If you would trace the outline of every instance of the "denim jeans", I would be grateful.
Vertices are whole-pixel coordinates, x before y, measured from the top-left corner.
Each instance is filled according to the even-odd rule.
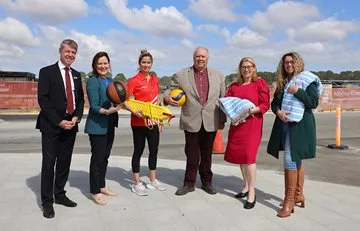
[[[288,123],[283,123],[283,131],[284,139],[283,137],[284,151],[284,169],[292,170],[296,170],[298,166],[300,166],[302,165],[302,161],[293,162],[291,156],[290,143],[289,132],[289,128]]]

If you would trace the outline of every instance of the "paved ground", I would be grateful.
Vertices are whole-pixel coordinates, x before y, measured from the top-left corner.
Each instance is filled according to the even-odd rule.
[[[40,179],[39,172],[41,159],[39,154],[0,154],[0,205],[0,220],[1,230],[88,230],[216,230],[318,230],[360,230],[360,217],[357,211],[360,204],[360,188],[335,184],[314,181],[307,179],[305,184],[306,208],[296,208],[294,214],[289,218],[281,219],[276,216],[283,193],[283,176],[273,171],[265,170],[258,170],[257,195],[257,203],[254,209],[250,210],[242,209],[243,201],[232,197],[240,188],[242,182],[239,176],[239,170],[236,166],[219,165],[215,164],[213,168],[214,174],[214,184],[220,193],[210,196],[200,189],[198,184],[195,192],[181,197],[173,195],[177,187],[182,182],[184,162],[172,160],[159,160],[159,177],[169,189],[165,192],[151,191],[148,197],[138,197],[130,191],[131,179],[131,172],[129,166],[130,159],[126,157],[111,157],[107,178],[107,184],[113,190],[120,194],[116,197],[107,198],[108,206],[98,206],[89,199],[88,171],[89,161],[88,155],[74,155],[67,189],[69,197],[79,203],[77,208],[68,208],[55,204],[55,218],[49,220],[42,217],[39,194],[40,186]],[[144,167],[141,172],[147,172]],[[146,164],[145,158],[142,165]]]
[[[177,120],[165,130],[161,138],[158,166],[159,178],[168,188],[166,192],[151,191],[148,197],[139,197],[130,192],[132,181],[130,166],[130,157],[132,149],[131,132],[128,125],[128,116],[122,113],[107,176],[107,185],[113,190],[119,193],[118,197],[107,198],[108,206],[98,206],[89,199],[88,171],[90,158],[88,137],[83,132],[84,120],[80,125],[80,131],[77,138],[67,189],[69,197],[78,203],[78,208],[67,208],[54,204],[56,216],[50,220],[43,218],[40,205],[40,172],[41,164],[40,133],[34,129],[35,116],[24,116],[0,115],[0,196],[0,230],[153,230],[282,230],[360,230],[360,217],[357,209],[360,205],[360,156],[359,113],[343,113],[343,142],[351,147],[346,150],[333,150],[326,148],[327,144],[334,142],[334,113],[317,113],[318,136],[317,159],[305,162],[306,173],[305,190],[306,208],[296,208],[295,213],[289,218],[281,219],[276,216],[283,193],[282,161],[278,161],[265,154],[265,150],[273,118],[271,113],[265,116],[263,141],[260,147],[258,158],[257,191],[257,204],[253,210],[243,210],[243,201],[232,197],[242,188],[239,167],[223,162],[223,155],[214,155],[214,185],[220,193],[214,195],[209,195],[202,191],[198,182],[195,192],[181,197],[174,195],[177,187],[181,185],[184,172],[183,133],[177,129]],[[147,166],[146,151],[141,165]],[[226,144],[227,127],[223,132],[224,143]],[[144,166],[140,171],[146,176],[147,170]]]

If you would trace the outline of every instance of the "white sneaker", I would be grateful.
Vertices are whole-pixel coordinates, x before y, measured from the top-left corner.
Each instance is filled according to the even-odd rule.
[[[155,179],[154,181],[150,181],[146,184],[146,188],[151,189],[156,189],[160,191],[164,191],[168,189],[164,187],[159,181]]]
[[[131,189],[131,191],[139,196],[147,196],[148,194],[148,192],[143,184],[141,182],[138,184],[134,184]]]

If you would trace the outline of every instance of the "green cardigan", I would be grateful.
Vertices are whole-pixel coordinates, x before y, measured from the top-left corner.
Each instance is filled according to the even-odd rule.
[[[307,87],[306,91],[300,88],[294,96],[298,99],[304,104],[305,108],[303,118],[299,123],[293,122],[289,122],[289,130],[290,146],[292,161],[298,161],[304,159],[314,158],[316,153],[316,128],[315,119],[312,110],[318,106],[318,100],[319,98],[316,86],[312,83]],[[277,115],[272,129],[267,149],[267,152],[274,157],[279,158],[279,151],[284,150],[283,143],[284,136],[283,133],[283,123]],[[279,92],[274,98],[271,104],[271,109],[276,116],[276,111],[281,109],[281,105],[284,92]]]
[[[107,109],[110,107],[105,104],[109,100],[106,93],[106,88],[99,77],[92,77],[88,79],[86,88],[89,102],[90,106],[85,126],[85,133],[96,135],[104,135],[107,133],[107,129],[109,124],[109,120],[112,119],[116,128],[118,125],[118,113],[113,113],[109,115],[100,114],[100,109],[103,108]],[[107,78],[112,82],[113,81],[111,78]]]

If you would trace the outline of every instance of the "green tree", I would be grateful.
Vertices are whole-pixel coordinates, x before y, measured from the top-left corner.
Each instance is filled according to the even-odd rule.
[[[122,73],[118,73],[114,78],[114,80],[120,81],[127,82],[127,80],[124,74]]]
[[[230,74],[225,77],[225,85],[228,86],[236,79],[237,75],[236,73],[232,73],[234,74]]]
[[[275,80],[276,82],[276,77],[275,73],[271,72],[259,72],[257,73],[259,77],[263,78],[267,83],[269,85],[271,85]]]
[[[172,77],[164,76],[160,78],[159,79],[159,84],[163,87],[167,89],[170,88],[172,82],[171,78],[172,80]]]
[[[80,73],[82,82],[85,83],[86,83],[89,77],[88,76],[86,73],[81,71]]]

